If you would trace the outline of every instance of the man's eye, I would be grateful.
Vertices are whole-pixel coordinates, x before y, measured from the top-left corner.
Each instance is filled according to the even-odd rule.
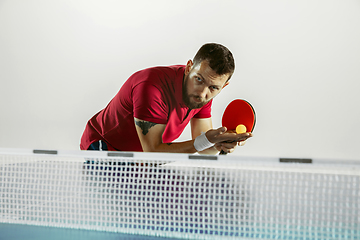
[[[197,80],[195,81],[202,82],[202,79],[198,77],[194,78]]]
[[[219,90],[219,88],[214,86],[210,86],[210,89],[213,90]]]

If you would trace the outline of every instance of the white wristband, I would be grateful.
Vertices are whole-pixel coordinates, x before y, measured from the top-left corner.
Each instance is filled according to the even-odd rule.
[[[206,133],[202,133],[201,135],[195,138],[194,145],[195,149],[199,152],[209,148],[215,145],[215,144],[210,142],[207,138],[205,134]]]

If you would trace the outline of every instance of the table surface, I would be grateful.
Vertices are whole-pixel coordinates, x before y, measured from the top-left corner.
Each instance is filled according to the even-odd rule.
[[[119,233],[85,230],[50,227],[36,226],[16,224],[0,223],[0,240],[65,240],[96,240],[100,239],[113,240],[168,240],[175,239],[175,238],[156,237],[150,236],[138,235],[134,235]]]

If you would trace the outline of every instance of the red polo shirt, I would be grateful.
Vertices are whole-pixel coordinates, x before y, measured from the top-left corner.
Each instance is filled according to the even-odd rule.
[[[166,124],[162,139],[164,143],[171,142],[178,138],[181,134],[191,118],[207,118],[211,117],[211,101],[200,109],[191,110],[188,114],[188,109],[182,99],[183,78],[184,76],[185,66],[180,65],[165,67],[155,67],[146,69],[135,73],[126,81],[117,94],[104,109],[99,112],[90,119],[87,124],[81,139],[80,149],[87,150],[91,143],[102,140],[107,143],[109,150],[128,151],[142,151],[141,144],[137,134],[134,122],[134,117],[143,120],[160,124]]]

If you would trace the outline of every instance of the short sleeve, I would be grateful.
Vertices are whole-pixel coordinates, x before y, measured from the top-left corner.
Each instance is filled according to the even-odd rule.
[[[164,100],[162,96],[162,91],[154,85],[149,81],[143,81],[134,87],[132,96],[133,100],[133,111],[134,117],[143,120],[160,124],[166,124],[168,116],[168,109]]]

